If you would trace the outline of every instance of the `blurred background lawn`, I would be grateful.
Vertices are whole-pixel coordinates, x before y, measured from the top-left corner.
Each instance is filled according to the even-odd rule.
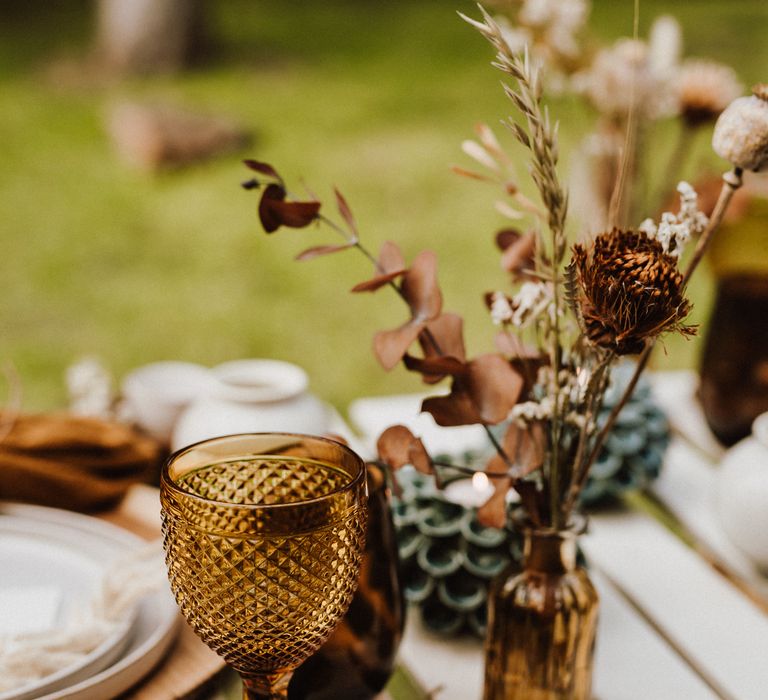
[[[465,314],[471,352],[490,349],[494,330],[485,313],[481,293],[504,285],[491,235],[504,223],[492,207],[495,192],[449,173],[452,162],[468,164],[459,147],[478,120],[494,124],[511,111],[501,91],[487,44],[455,15],[457,9],[474,14],[474,4],[463,0],[279,0],[216,0],[208,3],[207,26],[213,42],[203,63],[179,76],[104,82],[72,71],[93,41],[93,7],[87,2],[34,0],[0,7],[0,233],[2,237],[0,323],[0,360],[12,360],[22,379],[25,410],[51,409],[64,403],[63,369],[86,354],[96,356],[120,379],[130,368],[160,359],[182,359],[210,365],[240,357],[276,357],[304,365],[316,392],[342,408],[355,396],[421,388],[417,378],[400,369],[386,375],[371,358],[370,345],[374,331],[401,323],[405,310],[385,290],[374,296],[347,294],[350,287],[370,275],[368,264],[354,252],[297,264],[291,258],[305,247],[334,240],[325,230],[284,231],[267,238],[256,219],[257,196],[238,187],[248,174],[239,161],[248,156],[275,163],[291,183],[302,178],[325,200],[337,185],[350,202],[367,245],[375,251],[385,239],[398,240],[409,258],[424,246],[438,250],[446,308]],[[115,156],[104,128],[108,106],[124,98],[157,100],[233,118],[254,132],[255,142],[248,152],[153,176],[130,169]],[[683,24],[686,55],[705,55],[732,64],[746,85],[768,78],[768,4],[763,0],[641,0],[641,34],[658,14],[672,12]],[[605,39],[632,34],[632,0],[595,0],[592,15],[593,30]],[[561,122],[565,172],[569,147],[586,129],[590,118],[571,100],[552,105]],[[695,366],[701,341],[672,341],[655,358],[657,366]],[[708,153],[708,134],[703,134],[688,162],[690,170],[720,172],[724,165]],[[695,322],[705,320],[713,286],[705,270],[695,288]]]

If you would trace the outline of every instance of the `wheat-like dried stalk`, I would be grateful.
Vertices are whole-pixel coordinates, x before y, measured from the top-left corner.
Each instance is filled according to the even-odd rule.
[[[532,153],[532,177],[548,213],[548,222],[553,242],[553,262],[556,268],[562,261],[566,248],[565,227],[568,199],[557,174],[558,150],[558,124],[551,122],[548,111],[541,103],[543,90],[538,69],[532,66],[527,50],[523,57],[513,52],[508,45],[499,26],[483,7],[479,6],[484,21],[479,22],[459,13],[462,18],[478,30],[491,44],[497,52],[492,65],[515,79],[518,86],[504,85],[505,93],[526,120],[525,127],[510,117],[506,122],[518,141]]]
[[[516,87],[504,84],[505,93],[525,119],[525,127],[511,117],[505,122],[520,143],[531,152],[531,175],[548,214],[548,222],[551,238],[551,264],[547,266],[551,276],[553,307],[549,352],[552,371],[550,389],[554,407],[550,423],[551,459],[549,463],[550,501],[553,528],[561,526],[560,477],[559,452],[562,426],[558,414],[561,406],[559,380],[562,351],[559,323],[561,298],[559,272],[566,250],[565,224],[568,200],[557,174],[558,149],[557,124],[550,121],[548,110],[541,105],[543,89],[538,70],[532,65],[527,51],[521,56],[512,51],[507,43],[499,26],[487,11],[479,5],[483,21],[479,22],[459,13],[461,17],[480,32],[497,52],[493,66],[515,79]]]

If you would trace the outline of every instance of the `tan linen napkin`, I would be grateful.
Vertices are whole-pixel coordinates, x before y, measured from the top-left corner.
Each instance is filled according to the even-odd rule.
[[[125,425],[63,413],[15,416],[12,428],[0,443],[0,498],[81,511],[91,511],[112,507],[134,482],[156,481],[163,450],[157,442]]]

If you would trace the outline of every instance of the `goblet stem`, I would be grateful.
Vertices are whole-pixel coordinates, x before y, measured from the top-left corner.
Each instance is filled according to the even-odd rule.
[[[293,672],[289,672],[270,674],[265,674],[243,677],[243,700],[287,700],[288,696],[288,688]]]

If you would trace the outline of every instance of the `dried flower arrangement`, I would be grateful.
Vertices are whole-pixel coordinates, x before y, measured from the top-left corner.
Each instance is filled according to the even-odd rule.
[[[261,190],[258,215],[267,234],[283,226],[301,228],[316,222],[328,226],[343,237],[343,243],[309,248],[297,257],[302,261],[356,247],[374,266],[374,277],[355,286],[353,292],[373,292],[387,286],[403,300],[410,312],[401,326],[375,334],[373,352],[387,371],[401,362],[430,385],[449,379],[450,392],[425,399],[422,406],[442,426],[482,424],[496,452],[484,469],[495,485],[495,492],[479,512],[485,523],[500,526],[505,522],[508,489],[515,489],[532,524],[559,529],[568,524],[588,474],[616,418],[632,392],[656,341],[667,333],[693,334],[696,330],[685,322],[691,306],[685,294],[687,285],[746,170],[759,170],[768,163],[768,88],[758,85],[753,96],[734,99],[741,91],[731,69],[709,62],[679,62],[677,26],[669,17],[655,24],[649,44],[634,38],[591,53],[578,46],[587,10],[586,0],[525,0],[513,3],[511,17],[493,17],[481,7],[481,21],[463,17],[489,41],[496,53],[493,65],[513,80],[504,89],[521,118],[504,122],[530,156],[530,173],[540,196],[541,206],[523,195],[512,176],[512,160],[488,126],[478,127],[478,141],[465,141],[463,150],[486,168],[487,174],[456,167],[457,174],[500,185],[507,199],[496,206],[501,213],[515,220],[530,219],[530,231],[505,229],[497,235],[502,265],[510,274],[515,293],[489,292],[485,297],[493,322],[501,328],[496,337],[497,352],[467,358],[460,315],[444,311],[434,251],[421,251],[408,266],[396,243],[386,242],[376,257],[361,241],[350,207],[338,190],[335,194],[340,223],[325,216],[317,199],[303,201],[292,198],[283,179],[271,165],[251,159],[245,163],[256,175],[243,186]],[[675,109],[686,131],[716,121],[713,149],[734,166],[724,177],[720,197],[709,217],[698,210],[696,192],[686,183],[679,184],[680,210],[631,226],[640,203],[635,194],[644,124]],[[558,175],[558,129],[543,103],[543,68],[558,76],[557,89],[576,89],[599,111],[598,126],[581,155],[593,174],[583,180],[591,189],[592,215],[588,223],[597,235],[569,247],[566,231],[569,197]],[[427,473],[439,468],[418,437],[404,426],[392,426],[378,440],[379,458],[395,469],[408,463]],[[638,355],[636,370],[623,395],[601,426],[596,419],[617,358]],[[695,236],[699,239],[683,270],[678,267],[687,241]],[[654,44],[665,48],[666,56],[651,51]],[[501,424],[503,433],[490,429]]]

